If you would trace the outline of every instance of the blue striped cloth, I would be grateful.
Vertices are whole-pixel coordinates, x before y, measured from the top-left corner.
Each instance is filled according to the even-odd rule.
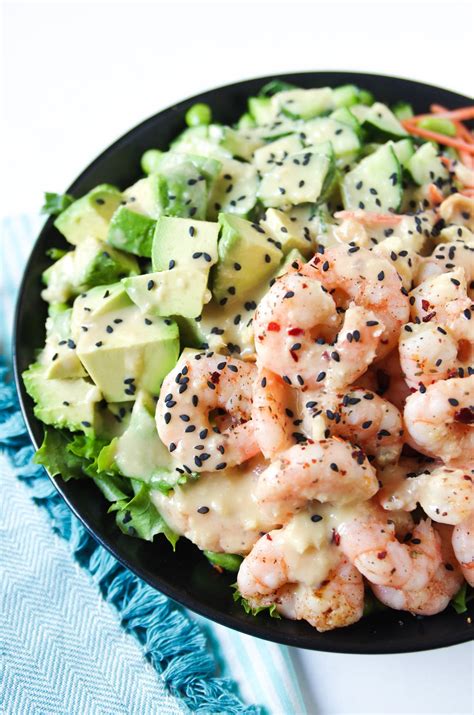
[[[0,425],[0,471],[3,497],[0,512],[0,589],[1,644],[0,712],[13,715],[35,713],[48,715],[85,714],[148,714],[173,715],[190,711],[279,715],[305,715],[305,708],[288,649],[226,629],[181,609],[122,569],[98,546],[86,562],[83,555],[88,535],[61,502],[41,468],[32,466],[21,419],[8,402],[8,388],[0,380],[0,400],[3,421]],[[9,356],[12,314],[22,270],[41,222],[26,215],[3,220],[0,244],[0,354]],[[192,644],[182,656],[164,654],[170,622],[177,634],[180,629]],[[199,679],[182,684],[187,667],[198,671]],[[38,509],[31,496],[47,509]],[[127,594],[120,602],[118,591]],[[55,527],[64,539],[50,529]]]

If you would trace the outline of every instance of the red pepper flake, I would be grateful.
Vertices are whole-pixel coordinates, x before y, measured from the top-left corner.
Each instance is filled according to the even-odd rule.
[[[422,318],[422,320],[425,324],[426,323],[432,320],[436,315],[436,311],[432,311],[432,312]]]
[[[315,255],[312,259],[310,263],[310,265],[314,265],[315,266],[319,263],[321,259],[317,256]]]
[[[268,323],[267,330],[270,331],[275,332],[279,332],[280,330],[280,325],[277,323],[272,321]]]
[[[294,328],[292,328],[288,329],[288,335],[292,336],[296,336],[301,335],[304,333],[304,330],[300,328],[296,327]]]
[[[422,309],[426,312],[427,312],[430,306],[430,304],[428,300],[424,299],[422,299]]]
[[[340,543],[340,536],[338,532],[337,532],[335,528],[333,528],[332,531],[332,543],[334,543],[337,547]]]
[[[272,538],[270,534],[268,532],[266,535],[266,539],[272,541]]]
[[[298,362],[299,360],[298,356],[296,352],[292,350],[289,351],[292,358],[295,362]]]
[[[464,407],[457,411],[454,416],[455,420],[464,424],[474,424],[474,410],[469,407]]]
[[[379,551],[381,552],[377,553],[377,557],[380,561],[381,560],[385,559],[387,555],[387,551],[385,550],[383,551]]]
[[[218,384],[221,376],[219,372],[216,371],[211,374],[211,380],[213,384]]]

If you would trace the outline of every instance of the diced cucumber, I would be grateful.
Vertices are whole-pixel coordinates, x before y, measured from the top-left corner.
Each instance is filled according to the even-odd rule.
[[[231,156],[230,152],[220,145],[216,137],[211,134],[211,127],[203,125],[191,127],[182,132],[170,145],[170,150],[184,154],[191,154],[203,157],[211,157],[217,159],[225,158]]]
[[[247,130],[236,130],[229,127],[215,127],[215,134],[219,131],[221,136],[219,145],[232,154],[232,156],[248,161],[252,159],[254,152],[264,144],[264,139],[254,132]]]
[[[300,152],[289,156],[269,173],[265,174],[261,182],[258,195],[264,206],[278,208],[305,203],[315,203],[324,199],[328,190],[332,186],[335,169],[335,160],[331,143],[327,142],[318,146],[311,146]]]
[[[270,97],[250,97],[248,101],[248,109],[251,116],[255,121],[257,125],[264,125],[272,122],[276,115],[275,107],[272,104]]]
[[[340,107],[330,114],[330,118],[347,125],[351,127],[356,133],[360,138],[361,132],[361,127],[360,123],[356,117],[351,110],[346,107]]]
[[[329,141],[331,142],[336,157],[342,157],[355,154],[360,150],[360,141],[355,131],[347,125],[330,118],[316,118],[306,123],[304,127],[304,133],[306,136],[306,143],[312,145],[318,144]]]
[[[402,167],[405,167],[410,159],[414,153],[414,147],[413,142],[411,138],[406,138],[408,139],[403,139],[396,142],[389,142],[389,143]]]
[[[281,113],[293,119],[302,119],[307,120],[326,113],[330,111],[334,108],[333,93],[329,87],[315,89],[297,89],[276,93],[271,100],[273,106],[277,109],[277,113]]]
[[[296,153],[302,149],[303,145],[301,140],[295,133],[269,143],[255,151],[253,161],[254,164],[260,172],[265,173],[272,169],[275,164],[284,160],[288,155]]]
[[[347,84],[338,87],[333,90],[332,95],[334,105],[338,108],[347,107],[358,103],[360,90],[356,85],[351,84]]]
[[[407,167],[414,181],[419,185],[430,183],[434,183],[441,186],[449,177],[448,171],[441,161],[436,148],[431,142],[427,142],[420,147],[413,155],[408,162]]]
[[[400,101],[393,105],[392,110],[393,114],[395,115],[398,120],[402,121],[410,118],[414,116],[413,108],[408,102]]]
[[[408,136],[408,134],[396,117],[387,106],[381,103],[374,103],[371,107],[364,120],[363,125],[369,132],[372,138],[376,140],[382,139],[395,139]]]
[[[343,202],[346,209],[363,209],[376,212],[395,211],[399,209],[403,196],[400,164],[392,147],[387,144],[381,147],[375,152],[361,161],[354,169],[345,175],[341,186]]]
[[[256,202],[258,183],[257,169],[251,164],[231,159],[222,160],[222,168],[211,189],[208,200],[207,215],[210,220],[215,220],[220,212],[233,213],[244,216],[253,208]]]

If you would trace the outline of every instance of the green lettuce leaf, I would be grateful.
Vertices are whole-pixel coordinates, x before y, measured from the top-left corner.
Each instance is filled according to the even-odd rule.
[[[222,553],[209,551],[204,551],[204,554],[213,566],[216,566],[228,571],[235,572],[237,573],[243,560],[242,556],[235,554]]]
[[[281,619],[281,617],[276,608],[276,604],[270,604],[269,606],[253,607],[250,604],[241,594],[236,583],[231,586],[234,590],[233,597],[234,602],[239,602],[242,607],[247,614],[251,614],[252,616],[256,616],[262,612],[267,612],[272,618]]]
[[[44,203],[41,209],[41,213],[56,216],[63,212],[70,205],[74,202],[74,197],[68,194],[59,194],[51,192],[45,192],[44,197]]]
[[[153,541],[154,536],[162,532],[172,545],[174,549],[179,537],[167,524],[150,499],[150,491],[148,485],[134,480],[129,480],[136,485],[137,490],[134,496],[130,499],[126,499],[120,500],[111,505],[108,512],[116,512],[116,522],[118,526],[124,534],[141,538],[148,541]]]
[[[40,448],[36,453],[33,460],[36,463],[44,466],[52,476],[61,475],[64,481],[81,478],[84,476],[83,465],[83,459],[74,453],[68,451],[69,444],[72,440],[72,436],[62,431],[48,428],[45,431],[43,442]]]
[[[460,614],[467,612],[467,605],[470,601],[474,599],[474,590],[468,587],[468,585],[465,581],[462,586],[455,596],[451,601],[451,604],[457,613]]]

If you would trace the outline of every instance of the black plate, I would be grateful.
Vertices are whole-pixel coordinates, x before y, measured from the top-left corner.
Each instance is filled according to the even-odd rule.
[[[474,617],[474,604],[469,614],[457,615],[451,607],[435,617],[420,619],[403,612],[389,611],[364,619],[351,627],[320,634],[306,623],[272,619],[263,614],[256,618],[249,616],[233,601],[229,585],[236,577],[218,574],[207,562],[195,546],[185,539],[179,540],[175,554],[163,537],[156,538],[153,544],[124,536],[115,525],[113,516],[106,514],[106,503],[92,482],[87,480],[64,482],[56,477],[53,482],[71,509],[95,538],[123,564],[153,586],[185,606],[219,623],[261,638],[307,649],[346,653],[391,653],[415,651],[452,645],[470,640],[473,633],[466,616]],[[78,197],[104,181],[125,188],[140,178],[140,156],[149,147],[166,149],[169,143],[184,127],[184,113],[194,102],[205,102],[211,106],[215,120],[226,124],[233,123],[246,109],[246,97],[257,94],[262,85],[275,77],[265,77],[245,81],[207,91],[162,111],[137,126],[117,141],[92,162],[67,190]],[[34,359],[35,350],[43,345],[46,306],[40,298],[40,275],[49,263],[45,253],[49,247],[66,245],[50,218],[39,235],[25,270],[16,309],[14,351],[15,375],[23,413],[33,442],[37,446],[42,441],[43,425],[33,416],[33,403],[25,391],[20,375]],[[402,99],[411,102],[417,113],[429,110],[429,104],[436,102],[453,109],[470,104],[468,98],[443,89],[403,79],[375,75],[343,72],[310,72],[278,76],[279,78],[305,88],[353,83],[372,91],[379,100],[389,104]]]

